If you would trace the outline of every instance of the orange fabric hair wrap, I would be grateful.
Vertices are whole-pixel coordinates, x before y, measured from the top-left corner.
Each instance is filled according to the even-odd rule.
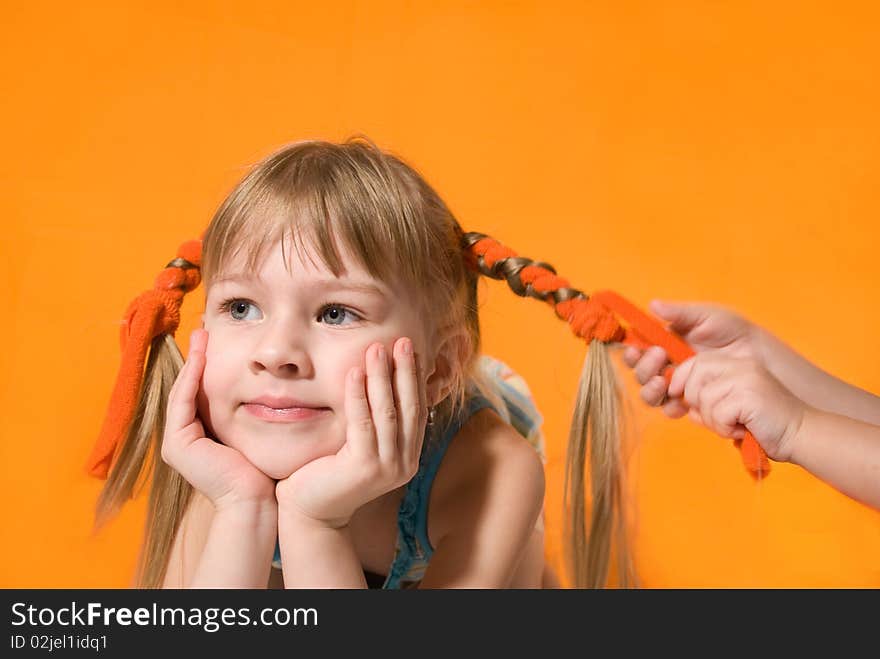
[[[617,342],[645,349],[656,344],[666,351],[672,365],[677,365],[694,355],[694,351],[686,341],[614,291],[601,291],[589,296],[571,287],[567,280],[556,275],[550,266],[541,263],[523,266],[518,272],[519,281],[528,288],[519,291],[508,279],[517,294],[527,295],[529,286],[535,296],[552,304],[558,316],[568,322],[576,335],[588,341],[595,339],[606,343]],[[471,233],[465,235],[465,260],[472,269],[497,278],[504,277],[499,272],[502,260],[519,258],[517,253],[484,234]],[[752,477],[759,481],[770,472],[770,463],[765,451],[750,433],[746,432],[745,437],[735,442],[747,470]],[[674,369],[667,368],[664,374],[668,383]],[[563,292],[566,299],[558,300],[556,295]]]
[[[624,330],[612,311],[590,298],[577,297],[562,301],[557,303],[551,294],[557,291],[570,288],[570,283],[550,270],[536,265],[527,265],[519,271],[520,282],[529,286],[554,308],[559,317],[569,323],[574,333],[587,341],[595,339],[605,343],[622,341],[624,337]],[[476,241],[469,249],[473,256],[482,257],[484,265],[489,269],[494,269],[499,260],[518,257],[516,252],[500,244],[492,238],[485,237]],[[475,265],[475,259],[469,258],[469,265]]]
[[[193,240],[181,245],[174,260],[157,276],[153,288],[143,293],[130,303],[120,328],[121,362],[101,430],[87,462],[86,469],[90,475],[103,479],[107,477],[116,453],[126,434],[134,416],[143,382],[146,357],[153,339],[164,334],[174,335],[180,323],[180,308],[184,296],[200,284],[201,240]]]

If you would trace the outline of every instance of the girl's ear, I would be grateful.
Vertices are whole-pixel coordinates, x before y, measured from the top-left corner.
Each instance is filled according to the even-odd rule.
[[[444,400],[453,390],[457,378],[461,372],[469,356],[470,344],[468,333],[462,328],[448,328],[440,333],[441,338],[432,363],[427,370],[426,391],[427,404],[432,407]]]

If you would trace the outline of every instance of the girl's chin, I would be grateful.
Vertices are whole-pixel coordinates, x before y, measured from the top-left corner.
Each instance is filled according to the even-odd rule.
[[[283,480],[287,478],[297,470],[274,470],[270,471],[264,471],[265,474],[274,480],[278,481]]]
[[[287,463],[283,463],[278,460],[266,459],[262,460],[252,459],[251,463],[266,475],[275,480],[282,480],[287,478],[303,466],[307,462],[293,464]]]
[[[301,468],[306,465],[315,460],[335,454],[339,449],[333,450],[314,455],[304,456],[298,456],[297,460],[291,462],[288,456],[288,460],[282,460],[277,457],[263,456],[250,460],[255,466],[268,476],[276,480],[282,480],[287,478]]]
[[[285,479],[307,464],[318,459],[336,454],[344,444],[344,440],[331,442],[325,441],[317,442],[307,446],[296,446],[292,456],[289,443],[285,446],[271,443],[267,444],[255,437],[249,437],[247,441],[237,442],[233,445],[221,439],[223,443],[241,452],[248,461],[263,473],[275,480]],[[238,438],[242,436],[239,431]]]

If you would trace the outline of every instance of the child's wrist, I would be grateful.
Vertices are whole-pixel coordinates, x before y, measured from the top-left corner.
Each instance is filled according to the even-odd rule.
[[[215,508],[212,525],[219,525],[230,533],[251,535],[255,537],[276,538],[278,531],[278,524],[277,505],[273,502],[258,503],[254,502],[239,502],[238,504]]]
[[[789,430],[780,442],[778,461],[801,465],[803,461],[803,456],[808,447],[812,431],[823,412],[808,405],[804,404],[799,417],[793,421]]]
[[[279,524],[296,527],[305,531],[324,530],[329,530],[340,531],[347,528],[351,517],[342,517],[334,519],[318,519],[307,514],[295,506],[279,502],[278,516]]]
[[[217,514],[231,517],[235,516],[240,517],[254,517],[272,519],[277,520],[278,512],[278,504],[274,497],[240,500],[219,500],[213,503]]]

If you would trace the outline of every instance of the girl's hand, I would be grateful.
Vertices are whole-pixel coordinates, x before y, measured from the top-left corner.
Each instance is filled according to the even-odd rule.
[[[770,457],[778,461],[789,461],[802,423],[807,405],[791,393],[756,360],[731,357],[716,350],[702,353],[682,363],[674,372],[669,388],[669,396],[682,397],[689,407],[690,418],[725,438],[742,439],[747,428]]]
[[[196,410],[196,397],[206,361],[205,353],[208,337],[206,330],[198,329],[192,333],[188,357],[173,386],[169,395],[161,454],[164,461],[179,472],[190,484],[220,508],[240,503],[274,501],[275,481],[251,464],[239,451],[207,437]]]
[[[760,332],[758,327],[744,318],[724,308],[714,305],[691,303],[674,303],[653,301],[650,306],[651,311],[670,323],[669,327],[683,337],[698,353],[707,350],[715,350],[724,355],[756,360],[763,363],[760,345]],[[679,418],[688,412],[687,404],[667,391],[667,382],[661,374],[669,362],[665,351],[657,345],[643,351],[630,346],[623,353],[623,361],[635,371],[636,378],[642,386],[640,393],[642,399],[649,405],[662,406],[665,414],[671,418]]]
[[[366,369],[356,367],[347,374],[345,385],[346,442],[336,454],[316,459],[277,483],[276,493],[281,515],[290,514],[298,516],[301,520],[335,528],[346,526],[354,512],[364,504],[408,482],[417,472],[425,430],[427,415],[425,386],[410,339],[402,337],[394,343],[391,367],[384,346],[372,344],[366,351]]]

